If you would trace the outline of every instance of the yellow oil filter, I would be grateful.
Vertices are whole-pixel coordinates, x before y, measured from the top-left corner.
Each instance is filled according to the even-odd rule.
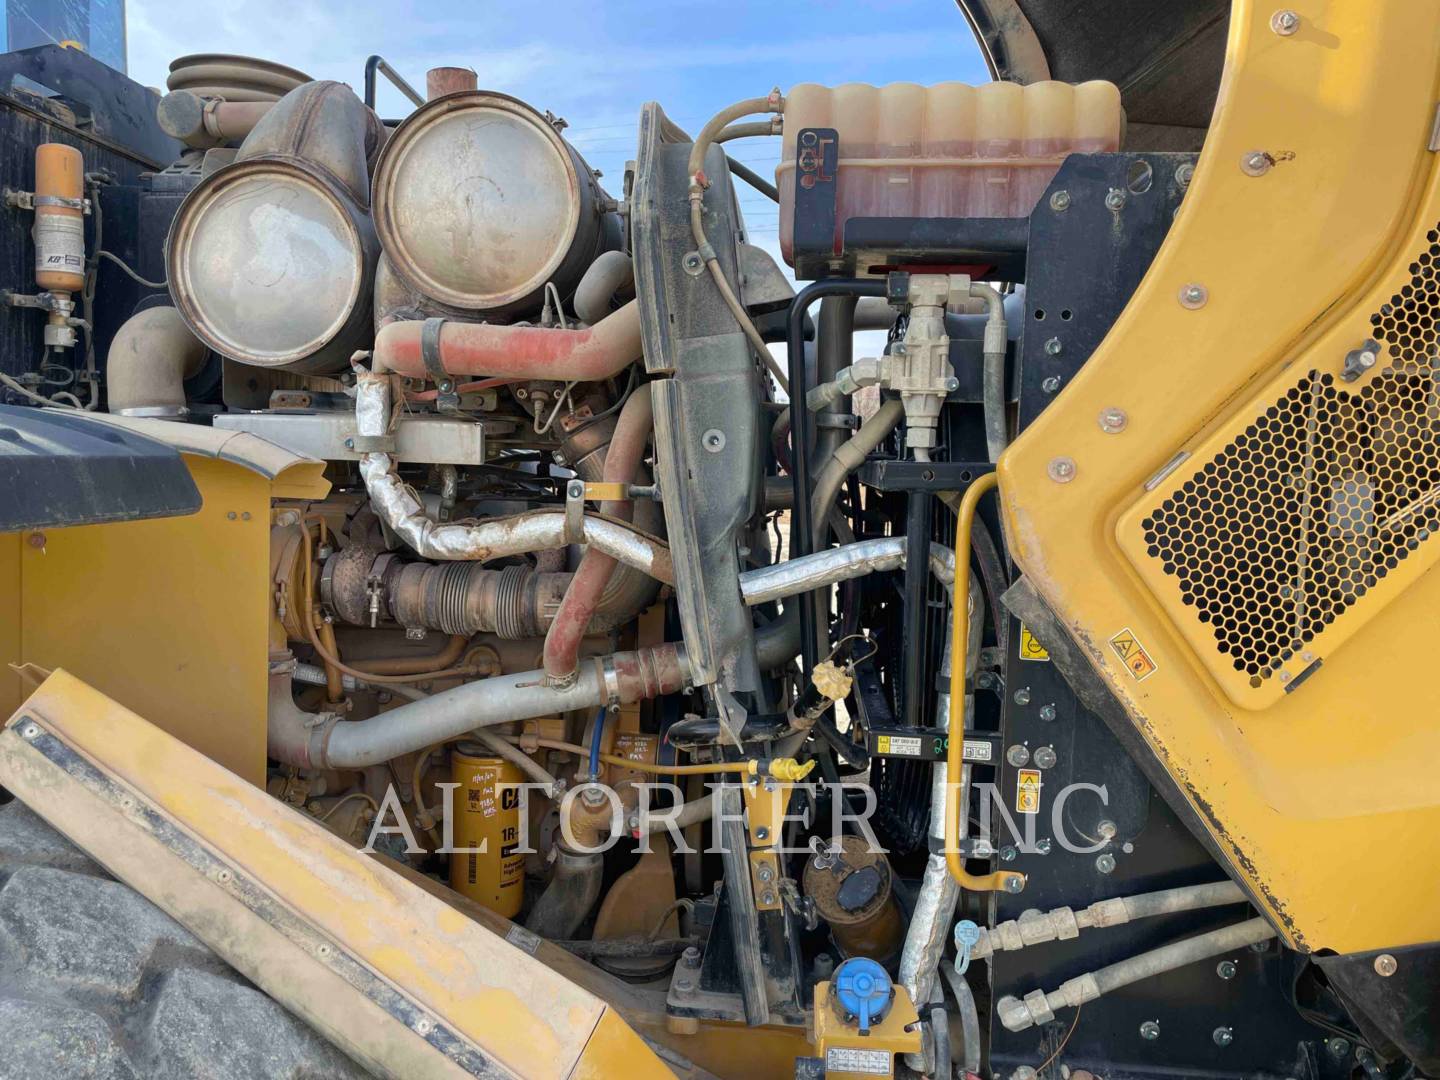
[[[41,289],[56,292],[78,292],[83,288],[85,259],[83,197],[84,158],[79,149],[58,143],[45,143],[36,147],[35,164],[36,169],[33,237],[36,254],[35,271],[36,283]]]
[[[464,744],[451,753],[452,782],[460,786],[450,789],[454,852],[450,856],[450,886],[465,896],[507,918],[512,918],[522,910],[525,857],[520,851],[520,788],[523,778],[519,768],[503,759],[484,755],[480,747]]]

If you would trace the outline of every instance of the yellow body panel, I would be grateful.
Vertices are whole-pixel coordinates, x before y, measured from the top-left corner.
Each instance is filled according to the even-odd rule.
[[[263,784],[265,764],[265,715],[268,669],[270,501],[285,476],[272,480],[240,464],[187,454],[184,459],[204,501],[199,513],[178,517],[56,529],[0,536],[0,572],[16,600],[0,631],[3,663],[32,663],[47,669],[65,668],[253,783]],[[18,705],[18,685],[6,671],[7,711]]]
[[[1440,94],[1440,6],[1399,0],[1308,0],[1292,5],[1302,22],[1293,37],[1271,31],[1269,6],[1238,0],[1232,15],[1227,63],[1215,116],[1195,178],[1170,234],[1131,303],[1075,380],[1002,459],[999,469],[1008,537],[1027,579],[1067,627],[1225,856],[1293,946],[1347,952],[1440,939],[1440,912],[1431,901],[1440,877],[1440,781],[1421,767],[1440,751],[1440,684],[1432,676],[1440,575],[1426,571],[1436,553],[1423,547],[1305,649],[1324,659],[1290,694],[1288,683],[1311,662],[1295,657],[1288,680],[1268,679],[1258,689],[1216,653],[1216,640],[1148,549],[1144,521],[1160,503],[1311,368],[1337,374],[1347,352],[1375,333],[1369,318],[1409,278],[1420,240],[1440,219],[1440,156],[1426,148]],[[1352,873],[1359,852],[1370,865],[1407,868],[1404,887],[1362,887]],[[1061,455],[1076,463],[1070,482],[1053,481],[1047,466]],[[1102,429],[1096,418],[1116,408],[1129,420],[1117,434]],[[1152,479],[1182,452],[1191,456],[1156,484]],[[1272,163],[1246,170],[1257,151]],[[1357,392],[1379,368],[1344,391]]]
[[[253,981],[384,1075],[412,1077],[464,1075],[461,1059],[439,1052],[437,1031],[487,1060],[495,1074],[527,1078],[621,1075],[640,1080],[674,1075],[600,999],[535,960],[524,937],[508,942],[328,832],[323,826],[273,798],[65,672],[55,672],[0,731],[0,781],[119,877],[171,914]],[[375,994],[400,993],[401,1011]]]
[[[832,1058],[831,1050],[843,1055],[847,1050],[863,1056],[878,1057],[881,1053],[889,1055],[889,1075],[894,1076],[895,1055],[917,1053],[923,1048],[917,1012],[907,992],[901,987],[894,988],[895,998],[889,1011],[881,1022],[874,1024],[866,1035],[860,1035],[854,1026],[845,1024],[836,1014],[835,1007],[830,1000],[830,981],[815,984],[813,1003],[815,1038],[815,1055],[827,1063],[826,1080],[859,1080],[881,1074],[877,1070],[834,1068],[844,1058]]]

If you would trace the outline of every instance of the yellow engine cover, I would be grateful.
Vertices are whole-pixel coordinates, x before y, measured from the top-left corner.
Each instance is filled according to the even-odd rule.
[[[1440,939],[1440,781],[1428,766],[1440,753],[1440,682],[1434,678],[1440,512],[1440,157],[1435,148],[1440,75],[1440,6],[1397,0],[1303,0],[1293,35],[1271,29],[1272,6],[1236,2],[1221,93],[1197,172],[1170,235],[1132,301],[1078,377],[1002,459],[1000,470],[1009,538],[1029,582],[1064,624],[1241,880],[1296,948],[1350,952]],[[1052,479],[1057,456],[1075,463]],[[1125,424],[1098,422],[1121,409]]]

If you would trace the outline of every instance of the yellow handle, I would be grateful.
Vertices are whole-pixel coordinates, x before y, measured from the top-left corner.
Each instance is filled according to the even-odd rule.
[[[945,849],[948,868],[952,876],[963,888],[973,891],[1000,891],[1017,892],[1024,888],[1025,876],[1015,872],[1001,871],[981,876],[971,875],[964,867],[959,853],[960,819],[959,791],[962,768],[965,682],[969,632],[968,617],[968,600],[970,581],[970,546],[973,521],[980,499],[999,484],[994,472],[976,478],[967,489],[957,510],[950,661],[949,731],[947,758]]]

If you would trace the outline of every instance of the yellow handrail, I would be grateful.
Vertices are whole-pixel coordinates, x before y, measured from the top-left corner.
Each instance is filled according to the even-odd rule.
[[[969,631],[970,544],[973,521],[980,498],[998,486],[998,477],[993,472],[975,479],[967,489],[956,512],[955,565],[952,599],[952,617],[950,661],[949,732],[947,752],[945,851],[948,868],[955,881],[967,890],[1019,892],[1024,887],[1025,875],[1012,871],[1000,871],[980,876],[971,875],[964,867],[959,848],[961,809],[958,797],[963,766],[964,708]]]

